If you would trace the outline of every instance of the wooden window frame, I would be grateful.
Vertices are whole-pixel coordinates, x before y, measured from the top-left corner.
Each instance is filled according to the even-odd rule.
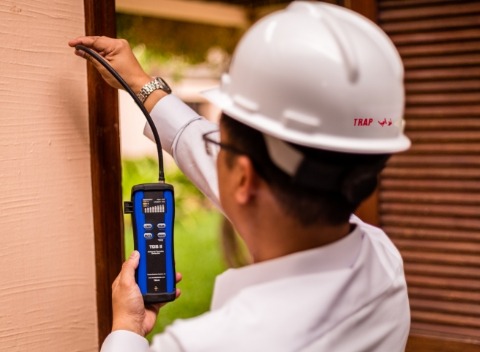
[[[110,332],[112,324],[112,314],[111,285],[120,270],[123,259],[123,231],[120,142],[119,132],[118,95],[117,91],[106,84],[93,66],[88,64],[87,71],[89,115],[89,127],[91,163],[94,233],[96,272],[96,290],[98,333],[99,347]],[[116,36],[115,0],[109,0],[98,1],[92,0],[84,0],[85,20],[85,35],[103,35],[112,37]]]

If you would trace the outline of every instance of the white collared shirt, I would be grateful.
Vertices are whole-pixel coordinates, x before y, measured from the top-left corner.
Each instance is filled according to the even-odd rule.
[[[328,245],[241,268],[228,270],[217,278],[212,301],[211,311],[192,319],[178,320],[163,333],[155,336],[150,347],[143,337],[127,331],[116,331],[109,335],[102,348],[102,352],[141,351],[162,351],[166,352],[187,351],[249,351],[346,351],[392,352],[404,350],[409,331],[410,317],[408,300],[402,260],[399,253],[382,230],[366,224],[354,216],[350,219],[355,228],[347,237]],[[173,155],[180,168],[198,187],[218,205],[218,195],[215,170],[212,160],[204,151],[201,134],[216,128],[213,124],[201,118],[171,94],[160,101],[151,113],[158,128],[165,149]]]

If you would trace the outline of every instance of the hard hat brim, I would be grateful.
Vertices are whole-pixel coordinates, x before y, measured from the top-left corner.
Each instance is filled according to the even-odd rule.
[[[222,91],[221,87],[215,87],[202,92],[201,95],[207,100],[219,108],[230,117],[261,132],[285,141],[300,145],[318,149],[340,152],[358,154],[386,154],[402,152],[408,149],[411,145],[410,140],[401,132],[396,138],[380,139],[371,139],[334,136],[318,133],[308,137],[290,130],[279,124],[272,124],[270,119],[266,119],[261,115],[246,111],[236,106],[230,96]],[[266,121],[270,122],[268,127],[264,127]]]

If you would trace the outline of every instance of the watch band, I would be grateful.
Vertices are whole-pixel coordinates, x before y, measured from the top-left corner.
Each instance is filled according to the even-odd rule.
[[[142,103],[143,104],[150,94],[154,91],[159,89],[163,91],[168,94],[172,93],[171,89],[167,83],[160,77],[155,77],[153,80],[146,84],[141,88],[140,92],[136,94]]]

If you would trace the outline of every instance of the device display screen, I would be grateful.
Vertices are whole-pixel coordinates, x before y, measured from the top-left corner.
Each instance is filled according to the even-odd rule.
[[[149,214],[153,213],[156,214],[165,213],[166,211],[166,203],[164,198],[157,198],[149,199],[145,198],[142,202],[142,207],[144,215],[145,214]]]

